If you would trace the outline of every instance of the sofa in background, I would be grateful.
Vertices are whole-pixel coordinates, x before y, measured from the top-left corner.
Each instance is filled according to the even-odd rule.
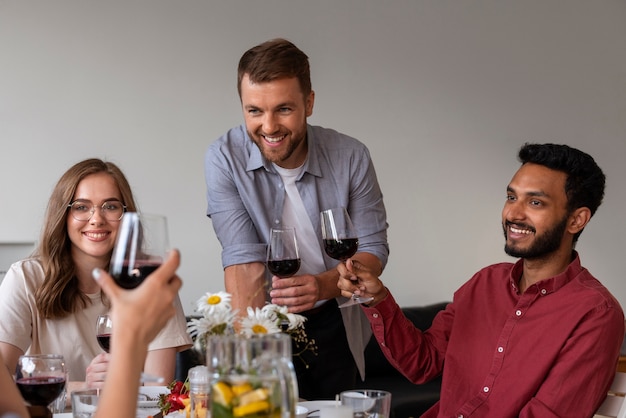
[[[392,392],[392,407],[391,418],[399,418],[418,417],[439,400],[441,382],[440,378],[421,385],[416,385],[411,382],[390,365],[382,353],[376,339],[372,337],[365,349],[366,373],[365,381],[358,383],[358,387],[366,389],[377,389]],[[445,308],[448,302],[440,302],[435,304],[402,308],[403,312],[414,324],[418,328],[422,330],[429,328],[436,314]],[[176,380],[184,381],[190,368],[203,362],[203,356],[193,348],[177,353],[176,371],[175,376]],[[187,317],[188,321],[193,317]]]
[[[441,377],[424,384],[418,385],[412,383],[392,366],[383,355],[376,339],[372,336],[365,350],[366,373],[365,380],[358,384],[360,388],[385,390],[392,393],[392,405],[391,418],[399,418],[418,417],[422,414],[439,400],[441,381]],[[435,304],[402,308],[404,315],[411,320],[416,327],[422,330],[428,329],[437,313],[445,308],[449,302],[440,302]]]

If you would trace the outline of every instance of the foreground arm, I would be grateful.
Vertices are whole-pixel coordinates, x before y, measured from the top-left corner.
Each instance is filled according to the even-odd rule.
[[[24,401],[19,392],[11,375],[5,366],[1,353],[0,356],[0,390],[2,394],[0,398],[0,414],[3,414],[11,412],[22,418],[28,418],[29,416]]]
[[[172,251],[167,261],[144,281],[137,289],[125,290],[118,287],[106,272],[99,270],[93,274],[112,303],[111,316],[114,324],[124,322],[124,327],[113,327],[112,343],[109,368],[102,395],[95,418],[112,417],[135,418],[140,377],[146,357],[149,344],[175,312],[173,303],[183,282],[174,274],[181,260],[178,251]]]
[[[176,348],[170,348],[148,351],[144,366],[144,371],[150,375],[163,377],[166,382],[174,380],[175,368]],[[107,353],[101,353],[94,358],[86,370],[86,381],[82,382],[74,381],[69,383],[67,392],[87,388],[103,388],[106,380],[107,373],[109,369],[111,355]],[[154,382],[146,382],[145,385],[162,385],[162,383]]]
[[[144,366],[144,371],[151,376],[163,377],[165,382],[170,382],[174,380],[175,373],[177,348],[175,347],[161,349],[148,351]],[[163,383],[155,382],[147,382],[143,384],[147,386],[152,385],[163,385]]]

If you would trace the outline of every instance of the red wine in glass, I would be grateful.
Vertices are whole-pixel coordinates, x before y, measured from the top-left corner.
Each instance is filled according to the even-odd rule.
[[[266,260],[268,269],[272,274],[281,278],[285,278],[290,277],[297,273],[301,265],[301,260],[299,256],[298,246],[295,233],[295,228],[287,227],[281,228],[271,228],[269,244],[267,250],[267,256]]]
[[[169,247],[166,217],[160,215],[144,214],[133,212],[128,212],[123,215],[117,234],[116,242],[112,255],[109,271],[118,285],[126,289],[132,289],[140,285],[146,277],[159,267],[165,258]]]
[[[105,352],[109,353],[110,351],[110,340],[111,334],[101,334],[96,336],[99,345]]]
[[[320,215],[321,229],[325,252],[330,257],[344,262],[355,254],[358,248],[358,236],[346,208],[341,207],[322,211]],[[368,298],[358,296],[353,294],[350,300],[338,306],[341,308],[357,304],[366,303],[374,299],[370,297]]]
[[[96,338],[100,347],[106,352],[109,353],[110,351],[110,341],[112,330],[112,321],[108,315],[101,315],[97,317],[96,326]]]
[[[36,376],[38,377],[22,378],[16,379],[16,384],[23,398],[28,401],[31,405],[35,405],[46,406],[50,404],[63,392],[65,385],[65,377],[43,376]]]
[[[301,259],[287,259],[285,260],[268,260],[267,265],[268,269],[272,274],[282,278],[290,277],[294,275],[300,268],[301,263]]]
[[[356,252],[358,248],[358,239],[354,238],[348,238],[344,239],[324,239],[324,247],[325,251],[329,257],[339,260],[344,261],[353,256]]]
[[[118,285],[123,288],[128,289],[133,289],[140,285],[146,277],[160,267],[161,263],[145,264],[139,264],[143,262],[138,261],[131,269],[128,263],[123,264],[122,270],[112,275]]]
[[[32,406],[41,406],[46,407],[52,403],[64,390],[66,381],[66,371],[63,356],[51,354],[41,354],[39,355],[23,355],[19,357],[16,369],[15,382],[23,398]]]

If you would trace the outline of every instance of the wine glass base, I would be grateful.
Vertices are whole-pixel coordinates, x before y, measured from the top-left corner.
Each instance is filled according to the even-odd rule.
[[[27,405],[27,409],[31,418],[52,418],[53,416],[52,412],[50,411],[48,407],[44,406]]]
[[[373,297],[356,297],[354,296],[347,301],[339,305],[339,308],[343,308],[351,306],[358,304],[368,303],[374,299]]]

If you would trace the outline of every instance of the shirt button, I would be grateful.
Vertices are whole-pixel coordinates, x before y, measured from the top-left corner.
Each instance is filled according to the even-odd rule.
[[[488,391],[489,393],[489,387],[485,386],[483,389],[483,392],[487,393]]]
[[[542,289],[541,292],[542,296],[543,295],[547,294],[547,290],[546,289]]]
[[[376,313],[375,312],[372,316],[374,317],[372,318],[377,318],[380,316]]]
[[[515,314],[517,315],[515,316],[520,316],[522,315],[522,311],[521,310],[517,310]]]
[[[498,352],[501,353],[505,350],[504,349],[503,347],[498,347]]]
[[[459,418],[464,418],[464,415],[460,414],[456,417]]]
[[[276,225],[280,224],[280,220],[279,219],[275,219],[274,222]]]

